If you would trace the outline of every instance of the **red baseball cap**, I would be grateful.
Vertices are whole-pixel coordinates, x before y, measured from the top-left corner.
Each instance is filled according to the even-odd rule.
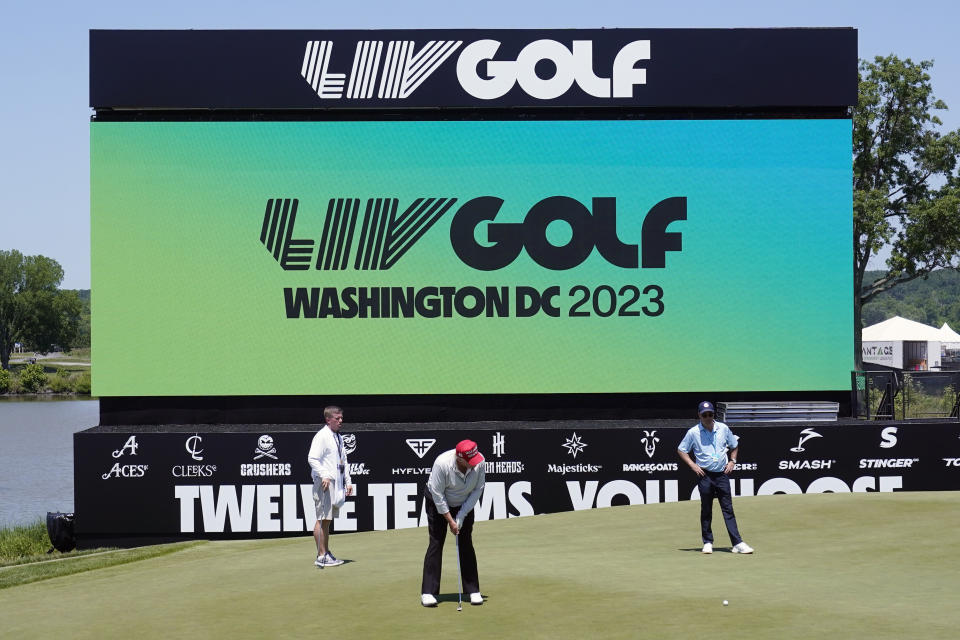
[[[463,459],[472,467],[474,467],[485,460],[484,456],[478,451],[478,447],[476,443],[470,440],[463,440],[456,445],[456,456]]]

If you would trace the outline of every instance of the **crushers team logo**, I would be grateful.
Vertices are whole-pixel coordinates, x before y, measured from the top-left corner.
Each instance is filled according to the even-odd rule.
[[[277,450],[274,446],[274,441],[271,435],[265,434],[259,437],[257,444],[257,448],[254,452],[254,461],[266,457],[277,460],[276,454]]]

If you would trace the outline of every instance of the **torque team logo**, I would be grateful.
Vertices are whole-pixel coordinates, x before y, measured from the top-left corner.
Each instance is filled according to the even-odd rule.
[[[816,432],[812,428],[808,428],[801,431],[801,436],[797,446],[790,449],[793,452],[801,452],[805,451],[803,444],[810,439],[815,438],[824,437],[820,434]]]
[[[575,459],[578,453],[582,452],[587,445],[574,431],[571,438],[568,438],[562,446],[567,449],[569,454]]]
[[[417,456],[422,459],[435,443],[436,439],[406,439],[406,443]]]

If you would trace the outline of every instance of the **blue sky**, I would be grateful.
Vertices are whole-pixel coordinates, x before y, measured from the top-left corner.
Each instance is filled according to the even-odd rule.
[[[64,288],[90,288],[88,29],[233,29],[464,28],[694,28],[851,26],[859,29],[859,56],[865,58],[893,53],[903,58],[936,60],[932,74],[934,90],[954,110],[940,113],[946,129],[960,128],[960,52],[955,33],[960,20],[960,3],[945,0],[889,1],[807,0],[799,4],[770,0],[686,1],[594,0],[587,2],[492,0],[476,3],[430,0],[346,2],[264,0],[166,0],[159,2],[96,0],[92,3],[5,1],[0,53],[0,81],[4,90],[0,106],[0,180],[4,205],[0,211],[0,249],[17,249],[29,255],[42,254],[58,260],[65,270]]]

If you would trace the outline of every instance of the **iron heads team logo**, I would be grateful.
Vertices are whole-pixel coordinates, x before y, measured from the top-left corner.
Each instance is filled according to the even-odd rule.
[[[819,438],[824,436],[816,432],[812,428],[802,429],[800,438],[796,447],[792,447],[789,451],[796,452],[805,452],[804,443],[813,438]]]
[[[405,439],[406,443],[417,456],[418,458],[422,459],[435,443],[436,439],[417,438],[412,439]]]
[[[569,454],[575,459],[579,453],[582,453],[587,444],[574,432],[570,438],[566,439],[566,442],[561,446],[567,449]]]
[[[499,458],[505,453],[505,436],[498,431],[493,437],[493,447],[492,445],[493,455]]]
[[[265,434],[259,437],[257,444],[257,448],[254,452],[254,460],[258,460],[264,457],[268,457],[275,460],[277,459],[276,455],[277,450],[274,446],[274,441],[271,435]]]
[[[350,454],[354,452],[357,448],[357,438],[356,434],[342,434],[341,437],[343,443],[344,449],[344,454]]]

